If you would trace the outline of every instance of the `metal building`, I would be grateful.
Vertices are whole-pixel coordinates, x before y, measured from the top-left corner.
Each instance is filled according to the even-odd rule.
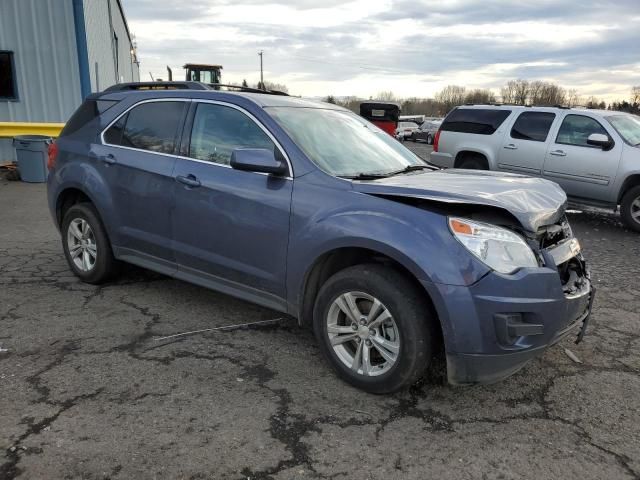
[[[0,0],[0,161],[14,159],[11,137],[18,133],[43,133],[55,136],[63,124],[86,96],[116,83],[139,81],[139,65],[134,41],[128,27],[121,0]]]

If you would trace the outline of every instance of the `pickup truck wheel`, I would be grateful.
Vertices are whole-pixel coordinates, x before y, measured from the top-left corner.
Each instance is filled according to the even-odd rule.
[[[430,362],[433,349],[433,318],[421,292],[404,276],[390,268],[372,264],[350,267],[335,274],[322,286],[315,303],[314,314],[314,330],[322,351],[342,379],[362,390],[378,394],[394,392],[415,382],[423,375]]]
[[[486,166],[484,162],[478,158],[472,157],[464,158],[459,164],[456,168],[465,169],[469,169],[486,170]]]
[[[99,284],[109,280],[116,272],[119,265],[113,256],[110,243],[98,214],[91,204],[81,203],[71,206],[64,215],[61,229],[64,254],[73,273],[86,283]]]
[[[625,224],[634,231],[640,232],[640,186],[636,186],[626,192],[622,199],[621,206],[621,216]]]

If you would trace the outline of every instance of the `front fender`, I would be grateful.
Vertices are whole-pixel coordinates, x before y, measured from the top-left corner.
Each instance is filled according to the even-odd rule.
[[[289,303],[298,304],[298,292],[303,288],[306,277],[318,260],[328,253],[343,248],[363,248],[382,254],[396,261],[413,274],[416,279],[422,282],[456,285],[469,285],[474,283],[489,271],[487,267],[473,257],[450,233],[445,215],[411,206],[397,201],[357,192],[352,190],[336,191],[329,195],[319,187],[306,185],[303,192],[294,188],[294,204],[289,247],[287,274],[287,289]]]

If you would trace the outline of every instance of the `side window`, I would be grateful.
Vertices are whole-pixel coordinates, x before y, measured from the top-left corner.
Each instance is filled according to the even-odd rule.
[[[115,123],[106,131],[104,136],[106,143],[162,153],[170,154],[174,152],[178,132],[178,128],[181,123],[185,102],[149,102],[135,107]]]
[[[104,137],[105,142],[112,145],[122,145],[122,135],[124,130],[124,126],[128,117],[128,113],[121,117],[105,132]]]
[[[441,126],[441,131],[447,131],[487,135],[492,135],[508,117],[511,112],[510,110],[492,109],[457,108],[448,115]]]
[[[518,118],[514,124],[511,131],[511,138],[524,140],[528,140],[541,142],[545,142],[552,124],[555,118],[555,114],[546,112],[523,112]]]
[[[587,139],[590,135],[595,133],[605,135],[609,137],[608,133],[599,122],[592,118],[587,116],[571,114],[566,116],[561,126],[556,139],[556,143],[594,148],[598,148],[587,144]]]
[[[17,98],[16,83],[15,67],[14,63],[13,52],[5,51],[0,51],[0,99],[12,100]]]
[[[197,107],[193,123],[190,142],[189,156],[196,159],[227,165],[229,165],[232,151],[237,148],[260,148],[274,150],[275,145],[266,133],[251,119],[243,113],[233,108],[220,105],[201,103]]]

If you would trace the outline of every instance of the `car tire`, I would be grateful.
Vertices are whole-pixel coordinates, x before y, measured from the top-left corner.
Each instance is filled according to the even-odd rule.
[[[63,250],[68,263],[74,274],[84,282],[92,284],[100,284],[114,277],[119,269],[119,262],[114,258],[110,241],[100,218],[94,207],[88,203],[80,203],[72,206],[65,212],[61,226]]]
[[[482,159],[474,156],[468,156],[470,157],[463,158],[456,167],[461,169],[482,170],[487,170],[486,162]]]
[[[433,143],[433,138],[431,134],[428,134],[427,139],[427,143],[428,145],[432,145]]]
[[[621,203],[621,217],[626,226],[635,231],[640,233],[640,186],[635,186],[626,192],[623,197]]]
[[[435,330],[435,320],[422,292],[405,276],[389,267],[372,264],[365,264],[347,268],[335,274],[324,283],[315,301],[313,316],[314,331],[322,353],[343,380],[358,388],[371,393],[380,394],[390,393],[411,385],[421,377],[429,366],[434,348]],[[356,311],[349,309],[348,305],[356,305]],[[375,324],[382,318],[387,318],[379,325]]]

